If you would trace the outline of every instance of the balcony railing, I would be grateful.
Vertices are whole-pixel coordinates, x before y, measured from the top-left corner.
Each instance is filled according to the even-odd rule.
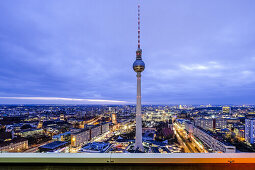
[[[71,164],[77,163],[81,164],[83,163],[96,164],[100,163],[103,164],[150,164],[202,164],[211,164],[248,163],[255,163],[255,153],[180,153],[164,154],[142,153],[133,154],[129,153],[71,153],[73,154],[67,153],[0,153],[0,163],[39,163],[60,164],[58,163]]]

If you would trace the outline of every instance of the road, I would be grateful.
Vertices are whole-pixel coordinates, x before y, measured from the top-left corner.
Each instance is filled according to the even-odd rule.
[[[100,116],[96,116],[98,117],[92,119],[85,122],[85,124],[90,125],[92,125],[99,121],[102,117],[101,114]]]
[[[174,132],[180,145],[181,145],[184,150],[185,153],[193,153],[191,151],[187,146],[183,140],[178,132],[174,126]]]
[[[204,147],[203,147],[201,143],[200,143],[192,136],[188,136],[187,132],[180,126],[175,123],[174,125],[175,131],[176,129],[176,134],[178,134],[177,138],[179,142],[179,140],[180,140],[182,145],[184,145],[184,151],[185,149],[185,145],[186,147],[186,151],[189,153],[205,153],[207,152]],[[180,139],[178,139],[178,135],[179,137]]]
[[[30,153],[28,152],[33,153],[37,152],[37,151],[39,147],[52,142],[54,141],[52,140],[45,142],[41,144],[39,144],[36,146],[32,148],[27,149],[29,150],[23,151],[26,153]]]

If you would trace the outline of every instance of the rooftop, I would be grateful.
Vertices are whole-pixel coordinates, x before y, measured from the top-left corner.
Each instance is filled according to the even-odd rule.
[[[82,147],[81,151],[88,152],[90,151],[95,152],[101,152],[101,153],[106,151],[106,149],[110,147],[110,144],[109,143],[101,142],[92,142],[94,143],[90,143],[88,144],[83,147]]]
[[[67,144],[67,142],[59,141],[54,141],[54,142],[46,144],[47,145],[40,146],[40,148],[53,149],[54,149],[63,145]]]
[[[13,139],[9,141],[5,141],[0,143],[0,147],[6,146],[12,143],[17,143],[27,141],[27,139],[19,137],[15,137],[17,138],[13,138]]]

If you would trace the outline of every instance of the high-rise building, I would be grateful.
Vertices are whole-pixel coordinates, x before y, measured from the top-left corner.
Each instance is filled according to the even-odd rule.
[[[226,119],[221,118],[217,118],[216,120],[215,118],[215,128],[218,129],[225,129],[227,127],[227,123]]]
[[[197,118],[199,119],[195,119],[195,121],[194,121],[196,126],[203,128],[201,129],[209,130],[213,131],[215,127],[214,125],[216,124],[214,123],[213,119]]]
[[[144,151],[144,148],[142,142],[142,122],[141,103],[141,73],[145,68],[145,64],[142,60],[142,50],[140,47],[140,5],[138,2],[138,48],[136,52],[136,60],[133,64],[133,68],[134,70],[137,74],[137,95],[136,114],[136,134],[135,145],[134,149],[141,150],[139,151]]]
[[[225,129],[227,127],[227,123],[226,119],[220,118],[213,119],[197,118],[199,119],[195,119],[195,125],[202,128],[206,130],[210,130],[212,131],[216,129]]]
[[[255,137],[255,119],[245,119],[245,141],[251,144],[254,144],[255,140],[254,141]]]

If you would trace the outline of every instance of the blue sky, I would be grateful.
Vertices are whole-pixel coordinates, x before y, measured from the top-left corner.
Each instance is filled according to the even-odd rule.
[[[135,103],[136,97],[136,75],[132,68],[132,64],[135,59],[135,53],[137,46],[137,0],[60,0],[28,0],[24,1],[13,0],[11,1],[0,1],[0,94],[0,103],[90,103],[120,103],[124,104]],[[210,0],[142,0],[141,5],[141,47],[143,51],[143,59],[146,65],[146,69],[142,74],[142,100],[144,104],[255,104],[255,98],[255,18],[255,0]]]

